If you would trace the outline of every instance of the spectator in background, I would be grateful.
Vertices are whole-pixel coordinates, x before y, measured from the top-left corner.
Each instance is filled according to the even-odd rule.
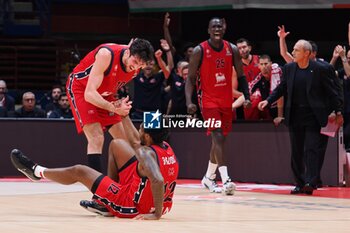
[[[243,66],[243,70],[247,80],[249,86],[251,87],[251,83],[256,77],[260,73],[259,64],[259,55],[252,55],[251,52],[252,48],[251,44],[246,38],[241,38],[236,41],[236,44],[240,54]],[[259,115],[260,113],[257,107],[258,104],[261,100],[261,95],[258,89],[254,93],[249,90],[251,94],[250,99],[252,106],[249,108],[245,108],[244,112],[242,107],[236,109],[237,115],[237,119],[254,120],[259,120]]]
[[[188,62],[190,57],[193,52],[194,47],[193,43],[186,43],[184,47],[183,48],[183,54],[179,54],[175,47],[173,46],[172,39],[170,33],[169,27],[170,21],[170,14],[167,12],[164,17],[163,26],[164,38],[167,42],[168,43],[173,57],[175,62],[173,63],[177,63],[180,61],[184,60]]]
[[[343,129],[344,137],[344,142],[345,148],[347,152],[350,152],[350,50],[348,50],[346,54],[346,52],[345,47],[340,46],[342,45],[337,45],[334,50],[333,55],[333,56],[330,63],[331,63],[334,67],[338,58],[341,58],[342,64],[342,68],[337,71],[338,76],[343,82],[344,104],[344,131]],[[349,29],[349,33],[350,35],[350,31]]]
[[[172,115],[176,114],[187,115],[187,111],[185,93],[185,84],[188,74],[188,62],[184,61],[180,61],[179,63],[178,61],[178,67],[179,71],[178,73],[172,72],[169,78],[169,80],[171,88],[171,101],[169,104],[169,114]]]
[[[36,102],[34,93],[30,92],[26,92],[23,94],[22,101],[22,107],[16,110],[14,114],[15,117],[20,118],[46,118],[46,113],[41,109],[35,106]]]
[[[62,92],[58,100],[59,108],[56,109],[52,111],[48,117],[49,118],[53,118],[68,119],[72,119],[73,117],[72,111],[71,111],[67,94],[64,92]]]
[[[165,39],[161,39],[161,45],[162,49],[166,52],[168,64],[167,66],[162,58],[162,50],[156,50],[155,54],[158,64],[162,72],[154,74],[155,62],[151,61],[134,79],[134,98],[133,105],[134,111],[132,114],[132,119],[143,119],[143,112],[148,111],[152,111],[161,110],[162,99],[161,97],[163,81],[169,77],[171,69],[173,68],[171,51],[169,46]]]
[[[256,90],[260,90],[262,100],[265,100],[272,92],[276,88],[280,82],[281,77],[282,73],[281,68],[276,63],[272,63],[271,59],[269,55],[264,54],[259,57],[259,66],[260,72],[254,80],[250,83],[251,87],[249,88],[253,94]],[[274,124],[279,125],[283,119],[283,97],[282,97],[271,105],[269,109],[265,109],[268,111],[260,111],[260,119],[274,119]]]
[[[47,100],[50,102],[46,103],[45,108],[44,108],[47,115],[48,116],[49,116],[51,112],[55,110],[60,108],[59,102],[58,101],[62,92],[62,88],[60,86],[56,85],[55,87],[54,85],[51,91],[51,95],[49,99]]]
[[[8,116],[7,109],[3,107],[0,107],[0,118],[3,118]]]
[[[14,111],[15,109],[15,103],[14,98],[7,94],[7,86],[5,81],[4,80],[0,80],[0,107],[4,108],[3,112]]]
[[[183,49],[184,58],[183,59],[188,62],[189,62],[190,56],[191,56],[193,52],[194,46],[192,43],[186,43]]]

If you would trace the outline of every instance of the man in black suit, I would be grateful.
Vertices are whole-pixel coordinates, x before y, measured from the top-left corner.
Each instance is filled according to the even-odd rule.
[[[260,102],[258,106],[261,110],[282,96],[286,97],[285,118],[285,122],[289,129],[290,138],[292,150],[291,161],[292,170],[296,181],[296,186],[291,192],[291,194],[305,193],[311,195],[317,184],[320,164],[322,159],[319,152],[319,148],[322,143],[322,137],[320,133],[321,127],[326,126],[330,112],[335,111],[334,119],[340,126],[343,122],[342,110],[343,106],[343,99],[339,94],[330,69],[321,63],[310,60],[310,56],[312,49],[311,44],[305,40],[299,40],[295,45],[292,53],[294,62],[285,65],[283,68],[282,80],[280,84],[265,101]]]
[[[7,93],[7,86],[5,81],[4,80],[0,80],[0,107],[2,107],[6,110],[3,111],[14,111],[15,109],[15,102],[13,98],[9,95]]]

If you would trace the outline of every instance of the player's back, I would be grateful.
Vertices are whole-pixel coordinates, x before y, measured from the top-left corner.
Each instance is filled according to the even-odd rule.
[[[73,70],[67,86],[67,90],[71,86],[76,90],[82,91],[85,89],[91,70],[96,58],[96,55],[100,49],[105,48],[111,52],[111,59],[110,63],[108,67],[104,73],[103,81],[97,91],[104,96],[108,96],[113,94],[119,89],[132,79],[137,74],[138,70],[130,72],[127,72],[125,68],[123,63],[121,62],[124,51],[128,48],[127,45],[120,45],[112,43],[105,43],[107,44],[102,44],[87,54]]]
[[[172,149],[168,143],[163,142],[163,146],[154,145],[150,146],[156,154],[158,161],[159,168],[164,180],[163,213],[164,214],[170,211],[171,207],[172,207],[174,191],[176,186],[176,181],[178,174],[179,167],[177,159]],[[137,182],[141,179],[134,176],[133,186],[137,185],[139,191],[135,193],[134,200],[140,213],[148,213],[150,209],[154,207],[153,197],[151,189],[151,185],[150,181],[146,178],[141,178],[142,182]]]

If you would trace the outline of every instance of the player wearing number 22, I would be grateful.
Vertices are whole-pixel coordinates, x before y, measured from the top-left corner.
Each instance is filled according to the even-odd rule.
[[[93,194],[93,202],[97,202],[102,207],[100,212],[90,210],[91,212],[98,213],[108,216],[112,215],[123,218],[133,218],[149,220],[158,220],[172,208],[173,198],[179,169],[177,159],[170,145],[163,140],[167,137],[167,129],[144,129],[142,124],[139,131],[137,131],[130,119],[126,116],[122,121],[124,127],[127,133],[128,141],[121,139],[115,139],[111,141],[109,149],[108,167],[110,176],[106,176],[91,168],[83,165],[77,165],[70,167],[53,169],[44,167],[37,164],[27,157],[20,151],[15,148],[11,153],[11,159],[14,166],[32,180],[37,181],[44,178],[63,184],[67,185],[79,182],[86,186]],[[108,213],[100,213],[105,210]]]

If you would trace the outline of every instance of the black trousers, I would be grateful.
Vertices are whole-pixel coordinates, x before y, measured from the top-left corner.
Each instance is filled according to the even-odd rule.
[[[321,126],[317,125],[308,125],[296,124],[289,127],[289,131],[291,146],[291,165],[293,174],[297,185],[301,187],[308,183],[316,188],[320,175],[320,170],[322,166],[324,157],[325,147],[325,142],[323,137],[320,133]]]

